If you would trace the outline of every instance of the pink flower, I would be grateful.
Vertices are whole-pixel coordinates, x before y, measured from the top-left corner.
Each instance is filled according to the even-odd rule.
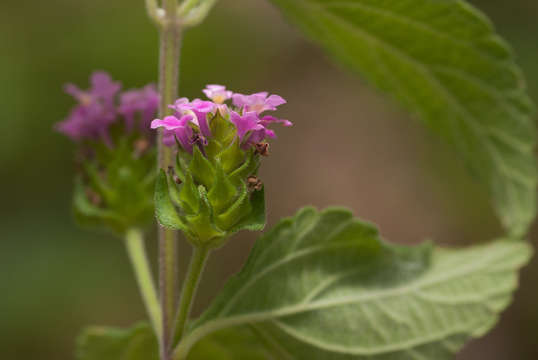
[[[267,92],[262,92],[249,95],[237,94],[233,94],[233,104],[239,108],[242,108],[244,112],[250,112],[255,111],[258,115],[265,111],[271,111],[276,110],[278,106],[286,103],[286,101],[281,97],[277,95],[270,95],[269,97]]]
[[[205,89],[203,91],[205,95],[215,103],[218,104],[222,104],[233,96],[233,92],[231,91],[226,90],[226,87],[221,85],[207,85]]]
[[[179,98],[170,108],[174,109],[180,116],[187,114],[193,114],[193,123],[199,127],[201,132],[204,137],[210,137],[211,135],[208,122],[208,114],[215,113],[216,109],[216,104],[210,101],[204,101],[199,99],[195,99],[191,102],[186,98]]]
[[[126,123],[126,127],[127,131],[131,131],[135,124],[135,119],[136,115],[139,115],[139,121],[138,126],[142,131],[146,131],[149,129],[150,123],[154,117],[158,108],[160,99],[154,85],[150,84],[141,89],[135,89],[124,92],[120,97],[120,105],[117,111],[124,116]]]
[[[193,115],[187,114],[178,119],[176,116],[167,116],[162,120],[156,119],[151,122],[151,129],[155,129],[160,127],[164,128],[163,143],[167,146],[173,146],[176,144],[175,139],[177,138],[178,141],[185,150],[192,153],[192,145],[193,131],[189,123],[194,119]]]

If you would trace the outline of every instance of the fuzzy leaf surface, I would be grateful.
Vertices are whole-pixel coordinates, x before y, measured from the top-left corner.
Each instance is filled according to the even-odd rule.
[[[424,123],[456,149],[473,175],[486,187],[502,223],[512,236],[519,237],[525,234],[536,213],[536,195],[537,173],[533,151],[536,139],[536,126],[531,117],[533,106],[529,99],[521,73],[508,46],[495,32],[489,20],[481,13],[466,2],[459,0],[269,0],[278,7],[291,22],[297,25],[312,39],[323,46],[332,56],[363,76],[378,88],[388,93],[421,119]]]
[[[348,210],[331,209],[320,212],[307,207],[292,218],[284,220],[257,241],[243,269],[228,282],[208,310],[195,322],[176,353],[176,359],[183,359],[191,347],[207,335],[222,329],[247,325],[254,328],[265,344],[270,344],[278,359],[380,359],[385,360],[450,359],[469,339],[483,335],[497,321],[499,314],[508,304],[517,285],[518,269],[526,263],[531,253],[530,246],[522,242],[499,240],[488,244],[460,250],[435,249],[429,244],[412,247],[395,246],[381,240],[375,227],[354,218]]]

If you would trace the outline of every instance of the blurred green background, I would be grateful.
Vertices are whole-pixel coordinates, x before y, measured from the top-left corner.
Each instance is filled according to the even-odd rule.
[[[146,18],[143,1],[113,0],[1,0],[0,5],[0,172],[0,359],[73,359],[74,337],[86,324],[128,325],[145,317],[121,242],[106,235],[79,230],[73,223],[70,213],[73,166],[73,143],[52,131],[53,124],[64,117],[73,101],[62,92],[62,84],[69,81],[86,86],[89,73],[95,69],[107,70],[127,87],[141,86],[157,78],[157,32]],[[359,216],[377,223],[387,240],[411,244],[429,238],[446,245],[472,244],[500,235],[500,229],[482,189],[468,178],[457,158],[404,112],[337,65],[286,23],[265,0],[222,0],[206,22],[185,35],[181,68],[181,95],[198,98],[201,88],[208,83],[222,83],[239,92],[268,90],[280,94],[290,101],[279,114],[295,122],[295,127],[281,131],[260,174],[266,184],[270,224],[308,204],[323,207],[334,204],[349,206]],[[457,359],[507,359],[538,360],[538,259],[523,271],[514,305],[503,315],[498,327],[486,337],[469,345]],[[475,0],[475,4],[493,18],[500,33],[512,43],[527,77],[532,96],[538,101],[538,2],[531,0]],[[212,256],[197,306],[197,312],[210,301],[227,276],[240,268],[256,235],[243,234]],[[190,249],[182,242],[180,262],[184,265]],[[154,254],[155,242],[151,237],[147,243]],[[532,239],[536,244],[538,235],[535,229]]]

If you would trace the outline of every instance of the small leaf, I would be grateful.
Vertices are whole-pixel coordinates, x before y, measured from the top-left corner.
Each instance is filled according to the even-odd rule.
[[[243,183],[237,199],[225,212],[215,217],[218,226],[222,229],[227,230],[231,228],[240,220],[248,216],[248,214],[252,211],[252,207],[250,203],[249,194],[247,189],[246,184]]]
[[[248,176],[256,174],[260,165],[260,161],[259,156],[255,155],[253,150],[250,150],[248,154],[244,163],[238,168],[231,172],[229,176],[232,182],[238,185],[242,184],[246,180]]]
[[[73,206],[74,216],[78,224],[82,226],[110,228],[110,229],[120,233],[124,230],[122,225],[123,223],[122,218],[110,210],[103,209],[93,204],[88,200],[84,185],[79,176],[75,180],[75,184],[73,198]]]
[[[122,329],[107,327],[89,327],[78,337],[76,360],[159,360],[158,346],[156,338],[148,324],[142,323],[130,329]]]
[[[220,159],[223,166],[224,171],[228,174],[239,167],[245,159],[245,151],[241,150],[238,138],[236,141],[235,141],[220,154]]]
[[[536,140],[536,126],[531,117],[533,107],[527,93],[524,80],[509,47],[495,32],[487,18],[463,0],[271,0],[292,22],[296,24],[311,38],[318,42],[336,58],[363,75],[380,89],[390,94],[423,120],[425,124],[449,142],[458,152],[474,176],[486,186],[500,219],[511,235],[519,237],[525,234],[536,213],[536,195],[537,175],[534,151]]]
[[[402,360],[425,359],[448,360],[470,339],[482,335],[497,321],[499,314],[508,304],[517,285],[517,270],[527,262],[531,253],[529,245],[514,241],[499,241],[462,250],[433,249],[429,243],[416,247],[393,246],[382,241],[376,228],[352,217],[351,212],[341,209],[331,209],[320,212],[307,207],[291,219],[285,219],[257,241],[243,269],[228,282],[207,311],[193,325],[176,352],[181,359],[197,341],[216,330],[243,325],[253,326],[267,343],[279,344],[282,359],[339,359]]]
[[[185,181],[182,185],[180,192],[180,200],[183,210],[189,215],[198,213],[200,205],[201,200],[199,195],[199,191],[194,183],[192,176],[190,172],[185,172]]]
[[[265,204],[264,187],[258,191],[254,191],[250,196],[251,210],[246,217],[242,219],[239,223],[232,228],[229,232],[234,233],[242,230],[255,231],[259,231],[263,230],[266,224],[266,213]]]
[[[85,171],[92,186],[97,192],[98,194],[102,196],[105,201],[109,203],[114,201],[114,193],[106,183],[102,176],[98,172],[94,164],[90,162],[84,162],[83,165]]]
[[[193,156],[190,165],[190,170],[195,181],[204,185],[208,189],[210,189],[214,181],[215,173],[214,169],[212,165],[209,161],[201,152],[198,146],[193,146]]]
[[[161,169],[157,178],[155,192],[155,208],[156,216],[160,224],[171,229],[187,231],[186,227],[181,220],[176,209],[173,204],[169,194],[168,181],[165,172]]]
[[[204,186],[200,185],[198,189],[201,201],[198,213],[195,215],[187,215],[186,217],[188,221],[189,228],[195,236],[191,237],[191,240],[203,245],[207,244],[209,241],[222,238],[225,234],[225,233],[215,227],[213,211],[207,197],[207,193]],[[213,241],[216,246],[217,242]],[[220,246],[220,241],[218,243]]]
[[[224,171],[218,159],[215,165],[215,169],[216,175],[214,184],[212,189],[208,194],[208,198],[213,207],[215,213],[220,214],[223,210],[229,206],[236,196],[238,192],[236,188],[229,180],[225,175]]]

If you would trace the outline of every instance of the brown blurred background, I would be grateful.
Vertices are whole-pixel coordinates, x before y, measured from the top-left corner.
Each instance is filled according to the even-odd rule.
[[[46,0],[1,0],[0,5],[0,173],[0,359],[73,359],[74,337],[86,324],[128,325],[145,317],[121,242],[106,235],[77,229],[70,215],[73,144],[51,130],[53,124],[64,116],[73,102],[62,91],[62,84],[69,80],[85,86],[90,71],[104,68],[128,87],[140,86],[157,78],[157,33],[145,16],[143,0]],[[281,15],[264,0],[222,0],[204,25],[186,33],[181,68],[181,94],[190,97],[201,96],[200,90],[206,83],[222,83],[239,92],[268,90],[282,95],[290,102],[278,113],[296,123],[293,128],[279,130],[279,139],[272,144],[272,156],[266,159],[260,175],[266,184],[270,224],[308,204],[322,208],[331,205],[346,205],[362,218],[378,223],[384,237],[398,243],[414,243],[430,238],[444,245],[466,245],[490,239],[502,233],[482,189],[467,176],[458,158],[402,110],[336,64],[282,20]],[[504,313],[498,327],[486,337],[469,345],[458,360],[538,359],[538,260],[534,260],[523,272],[514,305]],[[493,18],[500,33],[512,43],[527,76],[532,96],[538,101],[538,3],[531,0],[477,0],[472,2]],[[201,290],[197,310],[208,304],[227,276],[240,268],[256,235],[243,233],[212,257]],[[182,242],[182,265],[190,249]],[[154,254],[154,239],[147,241]]]

